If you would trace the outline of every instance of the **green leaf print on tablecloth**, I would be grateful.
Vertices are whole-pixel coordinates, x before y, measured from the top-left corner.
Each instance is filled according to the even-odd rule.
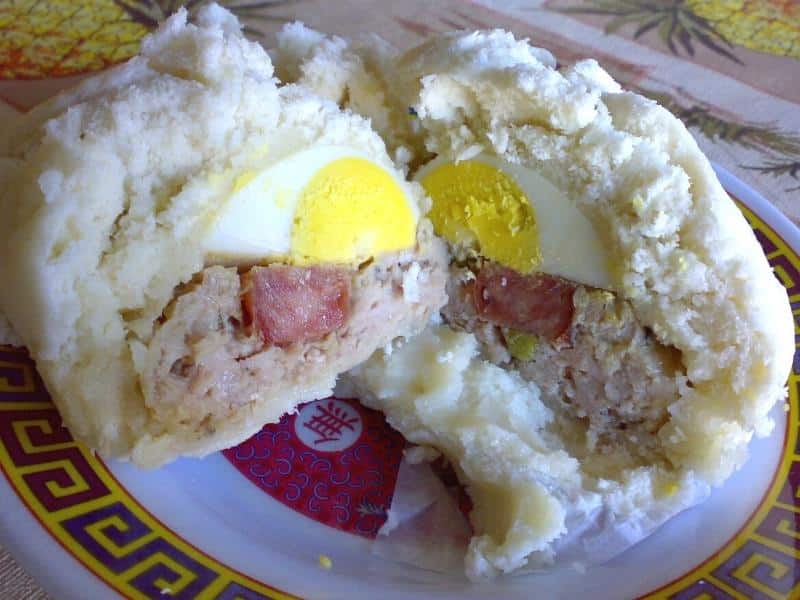
[[[717,115],[712,107],[697,104],[685,105],[681,103],[673,96],[665,92],[658,92],[640,88],[637,91],[661,104],[683,121],[687,128],[694,130],[715,143],[723,142],[756,151],[764,157],[761,164],[753,165],[739,164],[740,167],[787,180],[794,180],[785,191],[793,191],[799,189],[793,185],[800,180],[800,135],[784,131],[774,124],[749,121],[736,121]]]
[[[603,16],[609,18],[604,27],[605,34],[617,33],[625,25],[636,25],[632,38],[636,39],[655,29],[660,40],[673,54],[694,56],[696,46],[700,45],[734,62],[742,62],[732,51],[735,46],[742,46],[754,51],[784,56],[800,57],[800,3],[781,0],[758,1],[754,0],[711,1],[703,0],[600,0],[556,9],[565,13]]]

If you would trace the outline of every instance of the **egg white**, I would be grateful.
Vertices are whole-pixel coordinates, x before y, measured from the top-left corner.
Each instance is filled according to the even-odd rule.
[[[235,177],[232,194],[222,200],[210,222],[204,240],[204,246],[207,261],[228,264],[244,264],[286,258],[291,254],[291,238],[298,205],[304,190],[316,173],[331,162],[347,158],[358,158],[366,160],[388,173],[405,193],[415,221],[419,218],[417,206],[407,195],[407,183],[394,172],[380,165],[364,152],[348,146],[322,145],[308,148],[294,153],[262,168],[243,171]]]
[[[611,289],[611,275],[609,269],[609,256],[605,245],[592,224],[573,201],[539,172],[523,165],[511,163],[496,156],[481,154],[471,160],[485,163],[506,174],[519,186],[533,207],[537,223],[542,261],[537,270],[548,274],[555,275],[577,282],[607,289]],[[420,182],[435,168],[450,161],[440,156],[420,168],[413,179]]]

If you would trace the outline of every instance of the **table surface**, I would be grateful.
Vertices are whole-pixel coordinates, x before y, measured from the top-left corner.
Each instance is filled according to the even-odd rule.
[[[224,3],[240,16],[249,35],[269,48],[275,33],[286,21],[300,20],[321,31],[347,36],[374,31],[401,49],[417,43],[430,33],[458,29],[506,28],[552,51],[562,64],[589,57],[595,58],[623,85],[655,99],[681,117],[707,155],[766,196],[795,223],[800,225],[800,2],[766,1],[681,0],[660,3],[649,0],[477,0],[405,0],[400,3],[389,0],[294,0],[258,3],[255,9],[238,0]],[[1,0],[0,5],[0,100],[22,111],[89,74],[135,55],[142,37],[166,16],[170,0],[131,0],[124,3],[111,0]],[[22,571],[5,549],[0,546],[0,598],[11,600],[47,598],[35,581]]]

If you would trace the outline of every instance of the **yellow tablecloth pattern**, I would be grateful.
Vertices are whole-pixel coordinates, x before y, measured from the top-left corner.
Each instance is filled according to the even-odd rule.
[[[685,122],[709,157],[761,192],[796,223],[800,223],[800,2],[786,0],[405,0],[230,0],[221,2],[240,16],[249,35],[269,46],[275,33],[286,21],[301,20],[322,31],[348,36],[375,31],[399,47],[411,46],[430,33],[444,30],[504,27],[552,51],[562,63],[595,56],[622,84],[654,98],[672,110]],[[176,0],[0,0],[0,123],[8,117],[9,105],[23,111],[84,76],[135,55],[142,37],[179,4]],[[46,598],[34,581],[23,572],[4,549],[0,548],[0,599]],[[203,2],[189,1],[191,13]]]

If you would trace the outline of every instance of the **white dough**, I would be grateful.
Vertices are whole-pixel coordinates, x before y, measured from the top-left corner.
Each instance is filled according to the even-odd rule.
[[[643,96],[623,90],[593,59],[558,70],[553,55],[501,30],[437,35],[403,54],[386,50],[382,61],[369,62],[364,43],[325,38],[296,25],[283,30],[277,68],[295,73],[297,81],[351,107],[365,106],[390,148],[409,150],[412,167],[431,159],[456,161],[484,154],[534,169],[569,197],[602,235],[612,266],[610,288],[630,302],[639,322],[653,332],[661,344],[678,349],[685,371],[678,382],[678,395],[669,407],[669,419],[657,433],[657,451],[648,463],[634,468],[610,454],[605,478],[587,477],[581,466],[557,454],[572,432],[539,425],[554,434],[540,449],[512,427],[484,424],[480,436],[465,429],[474,419],[518,412],[512,391],[492,394],[490,384],[514,387],[513,376],[469,358],[471,341],[439,330],[372,360],[355,374],[367,401],[387,412],[391,423],[412,440],[441,449],[453,463],[470,491],[497,484],[495,491],[540,508],[539,520],[521,543],[517,524],[481,521],[498,502],[474,493],[476,534],[467,561],[469,575],[479,577],[547,563],[585,541],[583,558],[607,559],[609,545],[592,547],[592,541],[616,539],[617,552],[686,506],[703,499],[711,485],[719,485],[746,460],[749,440],[772,431],[771,408],[783,398],[794,349],[792,316],[785,291],[772,272],[748,224],[720,184],[708,161],[682,123],[665,109]],[[415,361],[413,380],[438,385],[435,394],[424,393],[402,379],[410,356],[423,351],[464,357],[461,361]],[[477,369],[498,413],[477,406],[471,382]],[[350,84],[362,77],[368,64],[379,71],[376,90],[369,98],[364,86]],[[336,90],[319,79],[321,73],[338,74]],[[442,411],[458,412],[459,417],[442,420]],[[542,410],[532,403],[528,419]],[[555,479],[541,473],[558,468]]]
[[[402,300],[402,288],[391,292],[400,302],[383,306],[396,320],[382,318],[381,332],[365,323],[363,339],[352,335],[353,350],[339,344],[340,355],[331,361],[313,352],[284,352],[285,362],[273,358],[284,351],[272,347],[269,364],[308,363],[303,373],[270,371],[259,376],[277,386],[260,386],[234,403],[198,413],[189,401],[167,410],[152,396],[147,365],[161,359],[148,355],[162,316],[179,287],[208,266],[204,237],[217,205],[232,192],[241,173],[268,166],[289,154],[316,146],[353,148],[391,173],[412,203],[422,207],[426,201],[418,185],[406,182],[387,154],[383,142],[363,117],[343,112],[332,103],[295,86],[278,87],[270,59],[261,46],[245,39],[235,17],[214,3],[197,10],[196,23],[189,24],[183,8],[143,41],[141,56],[91,78],[28,113],[6,140],[0,183],[0,243],[5,260],[0,263],[0,308],[30,351],[67,426],[75,437],[106,456],[131,459],[151,467],[185,454],[202,455],[239,442],[302,401],[328,395],[338,374],[399,334],[419,329],[443,298],[443,280],[429,277],[432,265],[443,267],[443,250],[421,224],[417,247],[407,248],[395,262],[396,277],[405,278],[418,303]],[[232,389],[227,370],[214,389],[224,392]],[[4,341],[11,337],[2,319],[0,329]],[[176,342],[194,343],[192,331]],[[416,266],[416,275],[404,273],[417,261],[425,264]],[[380,284],[391,291],[391,278]]]

